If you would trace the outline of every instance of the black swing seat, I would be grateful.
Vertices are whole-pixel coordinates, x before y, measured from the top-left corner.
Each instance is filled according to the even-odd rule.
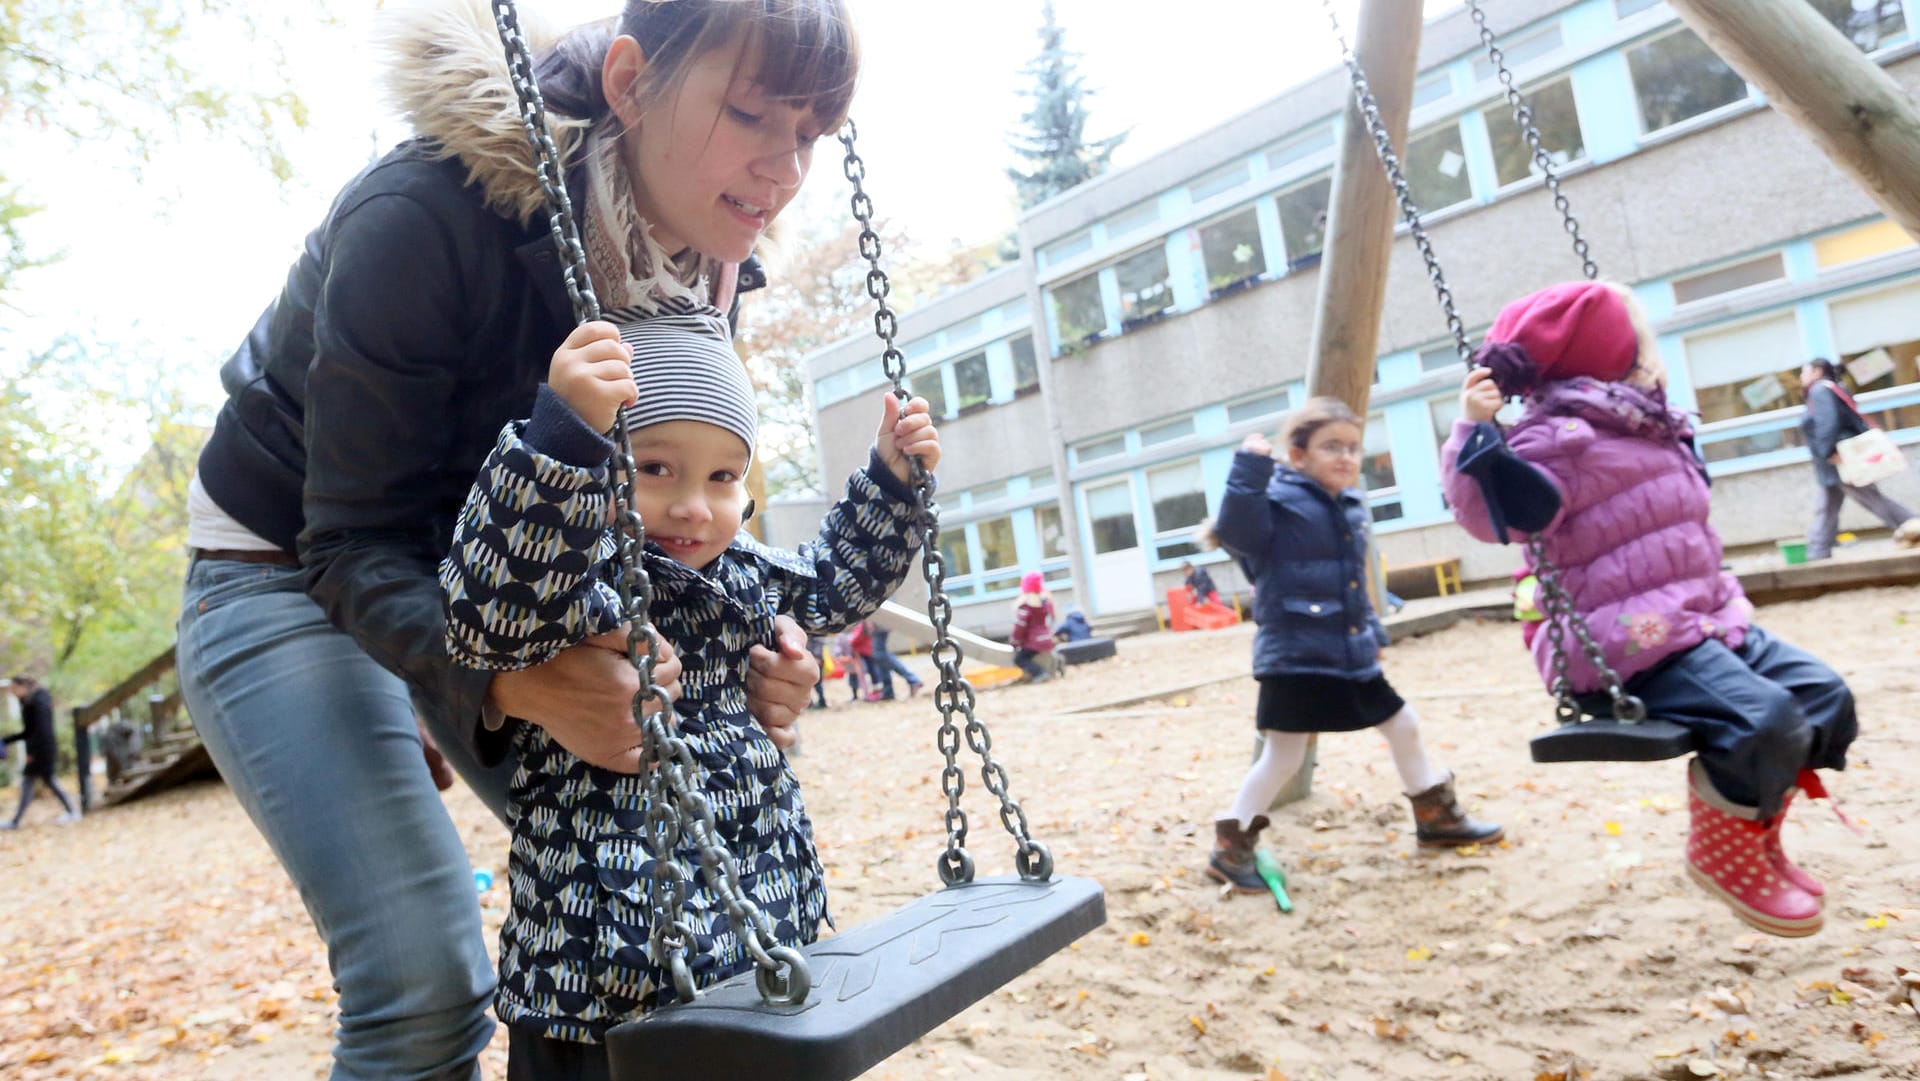
[[[1096,881],[1060,876],[1040,884],[1005,875],[944,888],[897,911],[804,947],[812,978],[812,991],[800,1006],[765,1006],[750,969],[704,991],[695,1002],[666,1007],[610,1031],[608,1045],[613,1081],[704,1078],[751,1078],[755,1081],[848,1081],[1105,922],[1104,893]]]
[[[1560,725],[1555,730],[1534,736],[1528,741],[1532,760],[1539,763],[1557,763],[1587,761],[1659,761],[1683,756],[1693,751],[1693,739],[1689,730],[1676,722],[1650,717],[1634,723],[1623,722],[1614,717],[1606,695],[1579,698],[1578,703],[1586,716],[1581,720]]]

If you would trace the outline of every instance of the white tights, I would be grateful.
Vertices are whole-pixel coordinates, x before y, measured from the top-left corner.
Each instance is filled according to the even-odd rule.
[[[1300,768],[1304,760],[1308,737],[1307,733],[1268,731],[1263,733],[1263,744],[1260,755],[1250,768],[1226,817],[1238,820],[1244,828],[1254,817],[1265,813],[1286,783]],[[1447,779],[1448,774],[1432,762],[1420,737],[1418,716],[1410,706],[1406,706],[1374,729],[1387,741],[1405,793],[1414,794],[1427,790]]]

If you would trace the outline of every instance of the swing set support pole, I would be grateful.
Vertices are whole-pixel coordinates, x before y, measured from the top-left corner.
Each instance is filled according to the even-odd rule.
[[[1307,394],[1339,398],[1364,419],[1368,411],[1398,206],[1359,104],[1349,94],[1343,117],[1341,148],[1333,178],[1307,373]],[[1382,118],[1397,151],[1404,154],[1423,27],[1423,0],[1363,0],[1358,17],[1355,55],[1366,74]],[[1275,799],[1274,808],[1309,796],[1317,756],[1317,737],[1310,737],[1303,765]],[[1378,573],[1380,561],[1369,553],[1369,589],[1376,611],[1384,611],[1384,585]]]
[[[1764,92],[1771,107],[1798,126],[1907,233],[1920,241],[1920,111],[1911,95],[1804,0],[1670,0],[1675,12],[1735,71]]]

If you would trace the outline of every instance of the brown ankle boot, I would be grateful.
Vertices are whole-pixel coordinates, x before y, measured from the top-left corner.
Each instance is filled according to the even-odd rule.
[[[1269,819],[1264,815],[1254,817],[1244,830],[1235,817],[1216,820],[1216,839],[1206,872],[1211,879],[1231,885],[1236,891],[1246,893],[1263,893],[1267,888],[1256,867],[1254,853],[1260,832],[1269,824]]]
[[[1418,846],[1423,847],[1453,847],[1498,841],[1504,834],[1500,824],[1479,822],[1469,817],[1457,800],[1454,789],[1454,776],[1450,773],[1446,779],[1423,792],[1407,796],[1413,808]]]

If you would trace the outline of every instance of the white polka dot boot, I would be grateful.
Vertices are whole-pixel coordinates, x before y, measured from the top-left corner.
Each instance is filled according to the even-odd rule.
[[[1688,874],[1698,885],[1727,904],[1738,918],[1763,931],[1785,937],[1802,937],[1819,932],[1824,922],[1821,898],[1805,890],[1785,874],[1769,850],[1769,836],[1777,846],[1778,817],[1771,823],[1760,822],[1757,808],[1736,805],[1716,792],[1697,758],[1689,766],[1689,800],[1690,826],[1686,855]]]
[[[1823,898],[1825,891],[1823,885],[1809,873],[1791,861],[1784,852],[1781,835],[1788,810],[1802,790],[1798,786],[1790,787],[1782,798],[1780,813],[1773,820],[1768,827],[1764,837],[1764,846],[1768,856],[1781,874],[1801,889],[1816,898]]]

